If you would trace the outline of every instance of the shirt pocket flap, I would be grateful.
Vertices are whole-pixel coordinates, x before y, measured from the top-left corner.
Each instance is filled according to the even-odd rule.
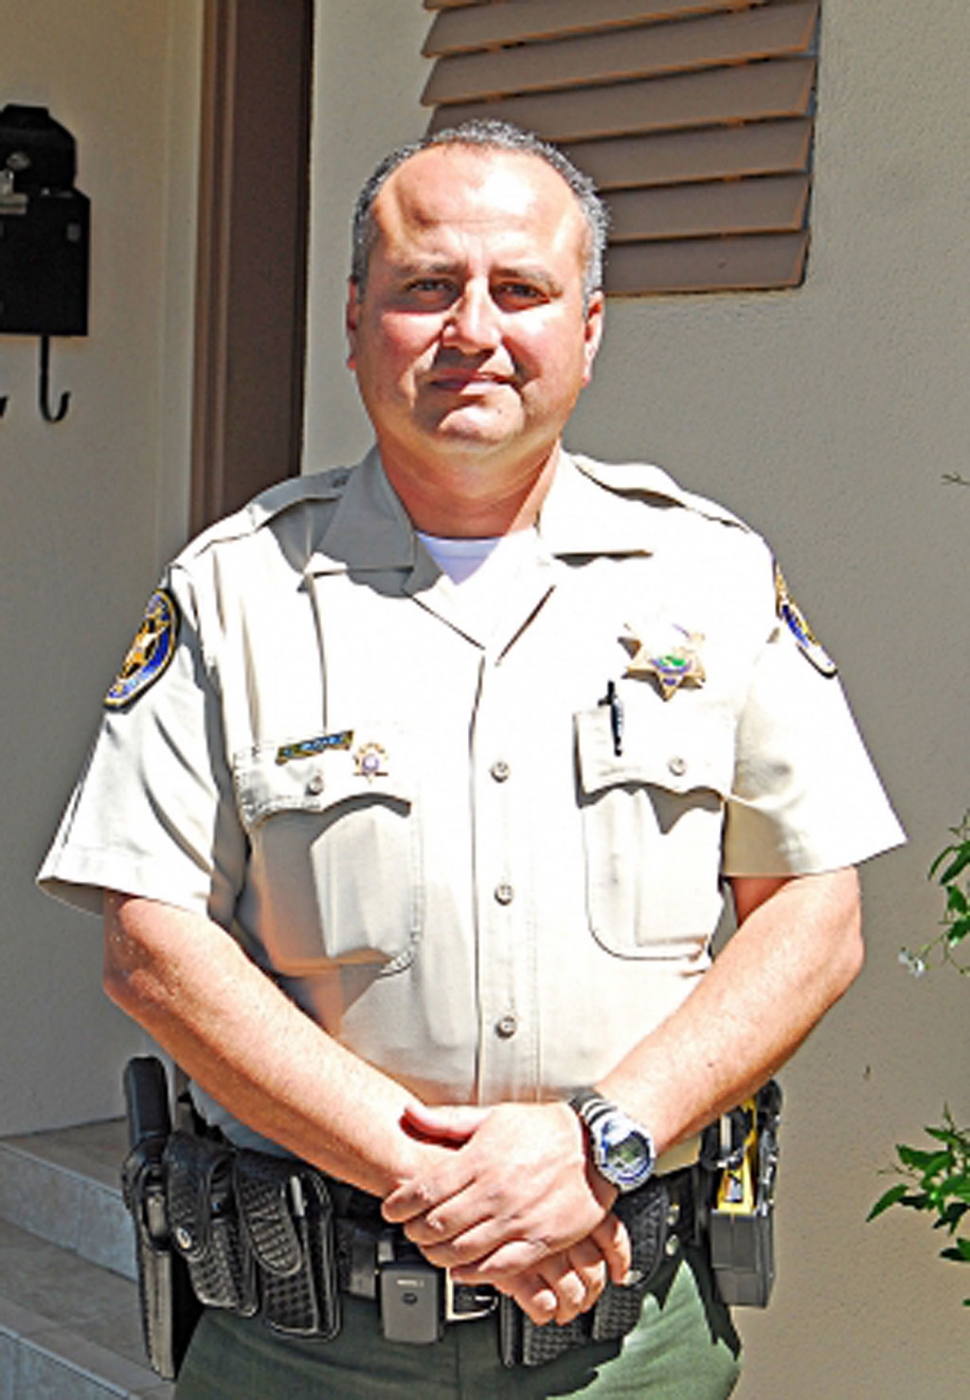
[[[626,706],[619,755],[609,707],[605,705],[575,715],[580,782],[584,793],[589,797],[612,787],[629,784],[647,784],[680,794],[701,788],[710,789],[726,799],[732,788],[734,764],[733,724],[730,714],[712,708],[682,707],[676,715],[651,707],[649,713],[640,713],[640,707]]]
[[[250,831],[275,813],[291,811],[323,813],[343,803],[359,805],[377,800],[410,807],[413,797],[413,785],[405,748],[398,734],[389,732],[384,726],[379,740],[349,738],[345,744],[320,744],[318,751],[306,752],[310,745],[262,744],[234,758],[233,771],[238,806],[244,825]],[[292,757],[292,749],[302,750]]]

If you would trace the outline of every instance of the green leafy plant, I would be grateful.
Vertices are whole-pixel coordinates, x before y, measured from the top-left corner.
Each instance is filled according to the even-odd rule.
[[[935,1214],[934,1229],[945,1230],[950,1242],[940,1252],[941,1258],[970,1264],[970,1236],[959,1233],[964,1217],[970,1209],[970,1130],[956,1127],[949,1110],[945,1108],[943,1127],[926,1127],[925,1131],[935,1142],[935,1148],[921,1150],[907,1145],[897,1145],[898,1170],[906,1179],[893,1185],[873,1206],[866,1219],[871,1220],[896,1205]],[[964,1298],[964,1306],[970,1306],[970,1298]]]
[[[869,1213],[870,1221],[895,1205],[934,1214],[933,1229],[944,1230],[950,1242],[940,1252],[942,1258],[970,1264],[970,1236],[960,1232],[970,1208],[970,1129],[958,1127],[948,1109],[944,1108],[943,1125],[924,1128],[933,1143],[929,1150],[898,1143],[895,1171],[904,1177],[881,1196]],[[944,910],[939,933],[917,950],[902,948],[899,961],[915,976],[922,976],[934,962],[951,965],[962,975],[970,974],[970,965],[955,952],[970,935],[970,811],[958,827],[949,829],[954,839],[940,852],[930,867],[928,878],[935,879],[945,894]],[[964,1306],[970,1306],[970,1298],[964,1298]]]
[[[900,961],[914,976],[921,976],[935,960],[949,963],[963,975],[970,973],[970,964],[957,957],[955,952],[970,934],[970,811],[958,827],[949,828],[954,840],[937,855],[928,872],[928,878],[935,878],[945,894],[944,912],[939,933],[916,951],[904,947],[900,953]]]

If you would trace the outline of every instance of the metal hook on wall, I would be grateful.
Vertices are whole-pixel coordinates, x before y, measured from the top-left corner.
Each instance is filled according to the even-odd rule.
[[[50,336],[42,335],[40,341],[39,407],[42,417],[49,423],[59,423],[67,414],[70,397],[70,391],[62,392],[57,410],[52,412],[50,405]]]

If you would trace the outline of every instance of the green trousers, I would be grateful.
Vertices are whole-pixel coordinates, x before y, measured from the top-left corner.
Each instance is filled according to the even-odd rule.
[[[621,1342],[589,1344],[538,1368],[504,1368],[499,1358],[497,1321],[494,1317],[447,1326],[440,1342],[425,1346],[388,1342],[382,1337],[376,1304],[346,1296],[342,1298],[343,1325],[339,1336],[328,1343],[277,1337],[259,1321],[207,1310],[200,1321],[176,1387],[177,1400],[398,1400],[524,1400],[579,1395],[597,1400],[726,1400],[738,1379],[740,1344],[726,1308],[712,1296],[706,1262],[688,1249],[683,1258],[664,1267],[653,1290],[647,1295],[638,1327]]]

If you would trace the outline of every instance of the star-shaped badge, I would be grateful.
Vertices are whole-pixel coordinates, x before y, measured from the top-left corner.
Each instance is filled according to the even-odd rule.
[[[621,639],[632,655],[625,676],[633,678],[652,678],[657,681],[662,699],[667,700],[684,684],[701,687],[707,679],[699,651],[705,635],[674,625],[669,645],[657,648],[646,642],[642,642],[631,627]]]
[[[370,780],[378,776],[387,776],[387,753],[383,746],[375,742],[367,742],[359,747],[354,754],[355,773]]]

